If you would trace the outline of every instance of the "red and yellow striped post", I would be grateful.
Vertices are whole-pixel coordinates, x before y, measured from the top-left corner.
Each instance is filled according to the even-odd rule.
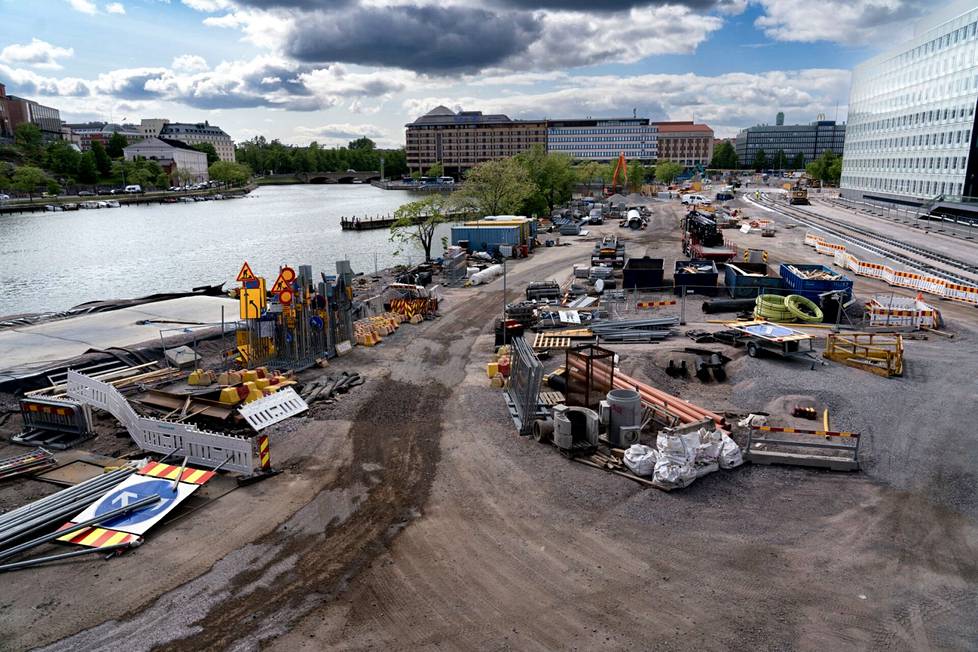
[[[258,435],[258,452],[261,471],[266,472],[271,470],[270,457],[270,449],[268,435]]]

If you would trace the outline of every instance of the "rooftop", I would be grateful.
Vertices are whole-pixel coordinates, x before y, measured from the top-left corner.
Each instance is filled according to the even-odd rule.
[[[653,125],[657,127],[660,133],[696,132],[713,133],[713,129],[704,124],[697,124],[691,121],[670,121],[668,122],[654,122]]]
[[[456,113],[444,106],[440,105],[405,126],[447,125],[460,124],[506,124],[522,122],[542,122],[542,120],[514,120],[503,114],[484,114],[480,111],[469,111],[461,110]]]

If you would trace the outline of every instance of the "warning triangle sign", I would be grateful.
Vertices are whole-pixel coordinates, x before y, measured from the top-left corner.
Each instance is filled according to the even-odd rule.
[[[289,284],[286,282],[281,273],[276,280],[271,290],[271,293],[278,294],[284,291],[290,290]]]
[[[244,262],[243,266],[242,266],[236,279],[238,282],[253,281],[257,280],[257,278],[254,274],[248,263]]]

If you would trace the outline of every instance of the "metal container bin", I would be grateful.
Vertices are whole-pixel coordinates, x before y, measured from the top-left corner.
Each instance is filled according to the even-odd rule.
[[[729,294],[732,298],[751,298],[781,287],[782,281],[781,276],[772,276],[766,263],[738,263],[730,262],[725,265],[725,285]],[[749,276],[740,272],[746,272],[752,274],[762,274],[765,276]]]
[[[470,250],[477,251],[496,251],[500,245],[510,245],[517,246],[525,243],[521,239],[521,226],[453,226],[451,230],[451,244],[456,245],[463,241],[468,241]]]
[[[718,270],[714,261],[710,260],[681,260],[676,262],[674,276],[674,293],[678,295],[682,294],[682,288],[685,287],[687,294],[699,294],[709,296],[716,296],[718,292]],[[709,269],[709,271],[691,272],[684,271],[683,268],[692,265]]]
[[[626,262],[623,269],[623,289],[654,289],[663,287],[663,260],[649,257],[629,258]]]
[[[828,267],[820,264],[791,264],[785,263],[780,266],[780,275],[784,282],[784,287],[791,290],[793,294],[799,294],[817,303],[821,300],[820,295],[827,292],[840,291],[844,293],[846,301],[852,297],[853,281],[847,277]],[[789,265],[801,271],[823,271],[829,274],[841,276],[841,280],[812,280],[803,278],[794,273],[789,269]]]

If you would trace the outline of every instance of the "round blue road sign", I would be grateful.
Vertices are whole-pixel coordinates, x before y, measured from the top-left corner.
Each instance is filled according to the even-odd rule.
[[[97,516],[122,507],[154,495],[159,495],[162,500],[125,515],[117,517],[100,525],[105,528],[116,528],[135,524],[153,518],[161,511],[165,510],[176,498],[178,494],[176,490],[172,488],[172,481],[153,479],[120,488],[108,495],[96,508],[95,515]]]

